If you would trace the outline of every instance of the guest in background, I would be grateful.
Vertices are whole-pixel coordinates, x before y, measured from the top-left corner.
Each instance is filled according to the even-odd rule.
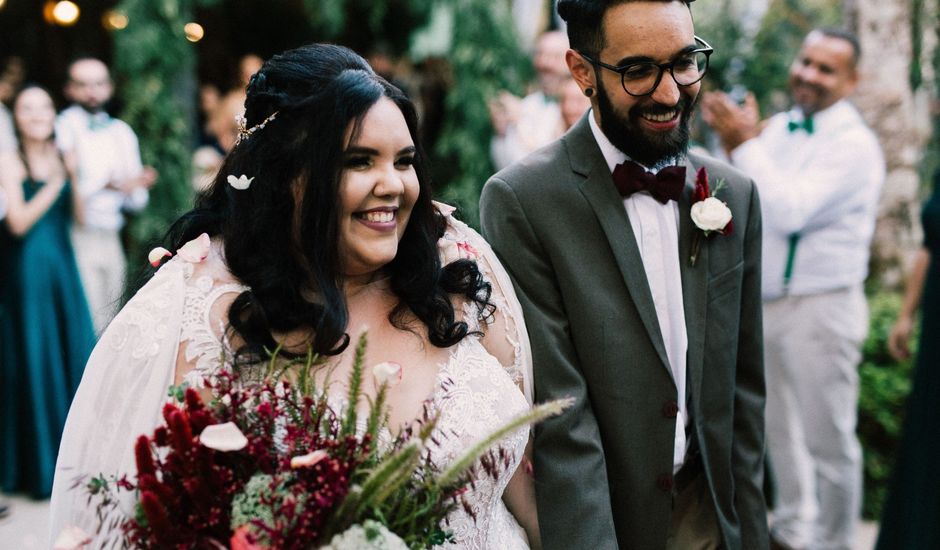
[[[862,451],[856,433],[861,345],[868,331],[868,305],[863,291],[880,193],[885,177],[885,162],[877,139],[848,98],[858,85],[860,48],[856,37],[844,30],[827,28],[810,31],[790,68],[789,81],[793,110],[773,116],[762,129],[755,99],[749,95],[743,107],[721,92],[706,93],[702,103],[704,118],[717,133],[734,166],[753,178],[759,190],[763,215],[762,289],[767,390],[766,423],[768,449],[776,480],[777,495],[771,548],[849,549],[852,545],[862,499]]]
[[[60,148],[75,159],[77,172],[76,185],[85,209],[85,223],[72,231],[77,262],[94,322],[96,333],[100,334],[117,311],[125,280],[126,260],[119,233],[126,223],[125,212],[140,212],[149,202],[149,188],[156,182],[157,174],[153,168],[142,165],[137,137],[126,123],[109,115],[105,108],[113,93],[113,86],[107,66],[98,59],[82,58],[69,65],[65,94],[75,104],[61,112],[56,125],[56,135]]]
[[[568,39],[562,31],[549,31],[540,36],[532,59],[537,76],[537,89],[521,99],[505,91],[490,103],[490,116],[495,131],[491,146],[491,157],[497,171],[505,167],[558,138],[564,133],[558,99],[562,84],[570,77],[565,60],[565,53],[568,49]]]
[[[568,78],[561,87],[559,99],[559,104],[561,115],[563,132],[568,131],[583,115],[591,106],[590,99],[585,96],[577,82],[572,78]]]
[[[940,461],[940,415],[937,410],[940,399],[940,285],[940,263],[936,260],[940,251],[940,172],[934,178],[934,192],[922,211],[924,243],[918,254],[906,291],[901,311],[889,337],[889,350],[896,359],[903,360],[910,357],[909,342],[912,335],[917,311],[921,310],[921,329],[911,393],[908,398],[900,450],[890,490],[881,521],[877,550],[925,548],[940,548],[940,470],[936,467]]]
[[[4,265],[0,296],[4,317],[0,330],[0,462],[3,490],[27,492],[36,497],[46,497],[50,494],[59,442],[71,399],[78,386],[85,363],[96,341],[69,237],[69,227],[74,217],[80,220],[81,202],[72,184],[69,170],[53,139],[55,109],[50,95],[38,86],[27,86],[18,95],[14,104],[15,127],[19,138],[19,150],[0,153],[0,187],[7,197],[8,209],[0,235],[0,265]]]

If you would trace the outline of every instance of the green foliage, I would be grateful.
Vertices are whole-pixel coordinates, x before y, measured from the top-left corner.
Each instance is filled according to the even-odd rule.
[[[185,0],[123,0],[117,8],[128,16],[130,23],[127,28],[115,34],[115,74],[124,108],[122,117],[135,131],[139,138],[143,162],[156,168],[160,177],[152,190],[149,208],[132,220],[129,227],[130,245],[130,266],[142,265],[149,244],[159,240],[172,222],[191,205],[193,193],[190,183],[190,158],[193,141],[191,122],[194,109],[194,76],[195,52],[192,44],[186,40],[183,27],[191,18],[192,2]],[[130,269],[132,278],[136,271]]]
[[[905,400],[910,391],[912,366],[911,361],[898,362],[891,357],[887,348],[887,340],[901,304],[901,296],[895,293],[881,292],[870,297],[869,302],[871,319],[869,334],[863,346],[863,359],[859,369],[860,389],[857,432],[862,444],[864,455],[864,500],[863,513],[866,518],[876,519],[880,516],[887,492],[902,427]]]
[[[754,39],[753,51],[746,61],[741,77],[743,85],[755,95],[765,112],[772,107],[774,111],[786,106],[774,102],[774,93],[787,90],[789,66],[795,57],[806,34],[814,28],[827,25],[837,25],[839,21],[838,3],[833,1],[773,0],[762,22],[761,28]]]
[[[727,90],[736,85],[741,86],[754,94],[766,114],[787,108],[786,93],[789,67],[797,53],[805,35],[815,27],[838,25],[840,21],[840,3],[836,0],[771,0],[756,33],[752,38],[737,17],[728,16],[742,10],[741,1],[724,0],[708,5],[693,5],[696,14],[696,29],[716,50],[709,67],[709,82],[716,88]]]
[[[454,6],[456,22],[449,59],[452,65],[454,86],[446,98],[446,122],[436,150],[435,176],[445,183],[442,199],[460,208],[462,219],[474,226],[479,225],[478,200],[484,183],[494,171],[489,152],[492,133],[487,103],[503,89],[521,95],[526,77],[531,69],[527,57],[521,53],[506,3],[487,0],[455,0]]]
[[[410,37],[414,30],[428,22],[434,0],[386,0],[379,2],[368,0],[304,0],[303,4],[307,19],[314,34],[329,40],[335,40],[365,54],[374,47],[388,48],[392,53],[399,54],[406,51]]]

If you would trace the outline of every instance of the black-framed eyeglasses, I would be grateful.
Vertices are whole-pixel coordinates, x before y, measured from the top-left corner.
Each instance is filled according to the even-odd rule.
[[[594,59],[581,52],[577,52],[588,62],[620,74],[622,86],[625,92],[632,96],[644,96],[653,93],[660,83],[664,72],[668,69],[671,76],[678,86],[689,86],[701,81],[707,71],[710,56],[714,51],[712,47],[699,37],[695,36],[695,40],[701,47],[681,53],[668,63],[658,64],[650,61],[631,63],[621,66],[613,66]]]

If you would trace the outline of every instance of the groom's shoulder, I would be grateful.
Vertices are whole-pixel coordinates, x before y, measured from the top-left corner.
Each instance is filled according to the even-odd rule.
[[[564,139],[559,139],[526,156],[522,159],[500,170],[488,179],[488,184],[494,181],[499,181],[507,185],[517,193],[539,190],[544,193],[546,189],[563,183],[571,179],[572,175],[569,158],[569,154]]]
[[[720,179],[724,181],[727,187],[735,194],[740,194],[744,196],[749,197],[754,190],[754,184],[752,180],[748,175],[724,161],[702,152],[698,151],[690,151],[688,157],[691,165],[697,168],[704,167],[708,175],[708,179],[713,184]]]
[[[688,155],[690,162],[694,166],[699,167],[704,166],[708,172],[710,180],[717,177],[723,178],[730,183],[741,184],[752,184],[750,177],[746,174],[725,161],[712,156],[703,150],[698,150],[689,151]]]

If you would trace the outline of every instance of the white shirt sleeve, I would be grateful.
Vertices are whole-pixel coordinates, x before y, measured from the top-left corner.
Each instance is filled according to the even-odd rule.
[[[774,154],[774,138],[761,136],[744,143],[731,153],[733,164],[753,178],[759,189],[765,223],[772,223],[775,229],[784,234],[791,234],[827,225],[857,206],[855,202],[847,199],[865,190],[879,189],[884,176],[884,163],[878,143],[870,134],[861,132],[845,132],[832,147],[821,148],[806,157],[803,162],[797,163],[791,157]]]

